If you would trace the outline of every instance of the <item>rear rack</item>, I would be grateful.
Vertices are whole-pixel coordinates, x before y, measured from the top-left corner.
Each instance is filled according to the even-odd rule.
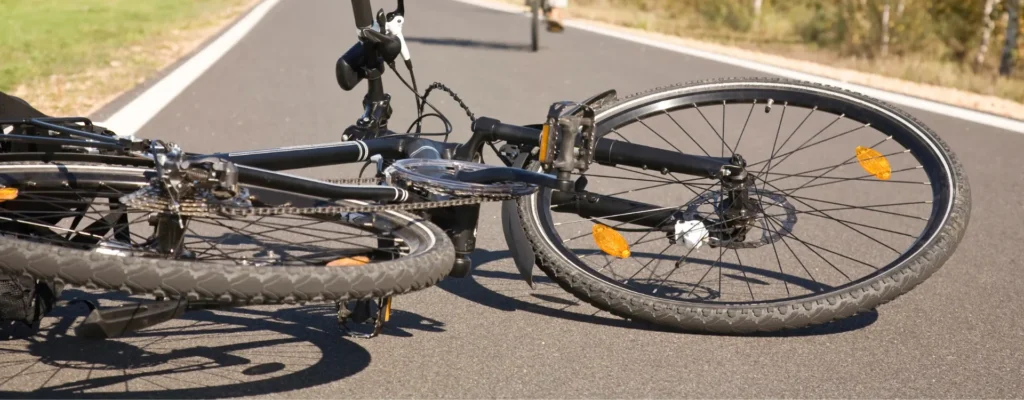
[[[103,127],[95,125],[90,119],[83,117],[40,117],[36,118],[0,120],[0,130],[9,125],[13,130],[0,136],[1,141],[36,144],[43,145],[74,146],[118,151],[122,152],[141,151],[149,147],[149,140],[136,140],[133,136],[122,137]]]

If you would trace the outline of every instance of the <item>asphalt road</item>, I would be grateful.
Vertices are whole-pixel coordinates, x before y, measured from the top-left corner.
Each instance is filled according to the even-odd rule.
[[[1024,392],[1024,285],[1024,262],[1021,258],[1024,180],[1015,163],[1024,149],[1024,136],[921,111],[909,110],[946,139],[965,165],[973,190],[973,212],[968,234],[944,268],[911,293],[870,313],[826,326],[771,336],[733,337],[671,333],[644,329],[580,303],[543,277],[535,291],[519,280],[505,247],[495,204],[484,208],[475,278],[445,281],[438,287],[396,299],[397,313],[385,335],[371,341],[342,338],[327,307],[260,307],[221,312],[200,312],[125,338],[99,343],[79,340],[61,333],[87,313],[82,307],[61,310],[46,320],[41,335],[0,343],[0,390],[5,397],[199,397],[260,396],[281,398],[480,397],[919,397],[1020,398]],[[539,122],[552,101],[577,100],[612,87],[625,94],[683,81],[757,73],[572,29],[559,36],[544,35],[541,53],[528,53],[528,21],[524,18],[451,1],[423,0],[410,3],[406,27],[421,86],[439,80],[456,90],[476,113],[518,123]],[[239,150],[333,141],[359,115],[362,92],[344,93],[334,84],[333,61],[353,42],[351,10],[344,1],[282,1],[250,34],[141,130],[140,136],[174,139],[191,151]],[[409,123],[412,103],[393,78],[386,81],[397,105],[396,127]],[[456,140],[466,139],[467,122],[453,101],[436,99],[456,124]],[[318,177],[338,177],[341,171],[322,168],[308,172]]]

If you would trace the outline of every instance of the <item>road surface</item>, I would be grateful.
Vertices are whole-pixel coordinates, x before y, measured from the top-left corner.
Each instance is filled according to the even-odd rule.
[[[475,276],[396,299],[397,314],[384,336],[369,341],[342,338],[327,307],[266,307],[196,314],[119,340],[95,343],[60,334],[87,313],[81,306],[58,311],[44,322],[44,333],[31,339],[12,339],[0,344],[0,389],[5,397],[158,397],[163,398],[253,396],[282,398],[479,397],[1019,397],[1024,391],[1024,265],[1021,255],[1024,181],[1017,162],[1024,151],[1023,135],[910,109],[949,143],[965,165],[973,190],[973,212],[968,234],[946,267],[909,294],[871,313],[822,327],[769,336],[733,337],[671,333],[644,329],[579,302],[543,277],[534,291],[519,279],[505,246],[495,204],[484,208]],[[677,82],[719,77],[759,75],[754,72],[573,29],[557,36],[544,34],[541,53],[528,53],[528,19],[448,0],[423,0],[409,3],[407,31],[421,86],[440,80],[458,92],[475,113],[517,123],[536,123],[552,101],[580,99],[612,87],[625,94]],[[190,151],[238,150],[334,141],[359,114],[362,92],[343,93],[333,81],[334,60],[353,43],[352,17],[347,1],[282,1],[236,46],[140,130],[139,136],[174,139]],[[413,101],[390,75],[386,81],[397,108],[395,127],[409,123]],[[456,124],[456,140],[465,140],[468,123],[455,104],[439,95],[435,99]],[[343,171],[321,168],[308,172],[317,177],[337,177]],[[102,120],[132,94],[95,116]]]

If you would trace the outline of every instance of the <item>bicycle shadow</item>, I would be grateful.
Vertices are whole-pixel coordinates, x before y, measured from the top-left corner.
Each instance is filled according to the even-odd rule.
[[[602,311],[590,312],[570,309],[576,307],[590,307],[587,303],[570,295],[538,269],[534,273],[534,281],[535,289],[531,290],[516,270],[502,271],[480,268],[489,263],[505,260],[511,260],[511,254],[508,250],[496,251],[477,249],[471,256],[475,265],[473,274],[470,278],[445,280],[439,283],[438,287],[450,293],[475,303],[503,311],[526,311],[549,317],[607,326],[663,332],[678,332],[674,330],[637,321],[631,321],[616,317]],[[820,325],[777,332],[769,332],[739,335],[750,337],[791,337],[814,336],[843,333],[862,329],[875,323],[879,317],[876,309],[847,318]],[[492,287],[497,286],[506,286],[506,280],[509,285],[522,285],[522,289],[510,289],[509,292],[530,292],[528,296],[541,302],[524,301],[523,297],[506,294]],[[489,284],[486,286],[477,281],[476,276],[487,280],[496,279],[502,282],[498,285]],[[735,336],[737,335],[699,333],[703,335],[722,336]]]
[[[407,37],[406,42],[418,43],[433,46],[447,46],[469,48],[498,50],[517,51],[522,51],[526,52],[531,51],[531,46],[528,44],[506,43],[457,38],[436,38],[414,37]]]
[[[363,347],[344,337],[338,328],[333,304],[277,308],[267,307],[236,308],[221,312],[191,311],[177,319],[117,339],[91,340],[66,334],[87,312],[83,305],[57,308],[47,319],[50,323],[34,335],[15,335],[0,344],[0,398],[117,398],[202,398],[248,396],[280,393],[322,385],[355,375],[370,365],[371,355]],[[412,331],[442,332],[443,323],[407,311],[394,313],[383,335],[403,337],[412,336]],[[105,293],[101,295],[69,290],[64,295],[95,301],[138,301],[123,294]],[[5,388],[41,377],[46,380],[31,392]]]

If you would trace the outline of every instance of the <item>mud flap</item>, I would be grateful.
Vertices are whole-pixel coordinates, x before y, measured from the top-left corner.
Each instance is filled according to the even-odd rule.
[[[511,253],[516,266],[521,275],[530,287],[534,288],[532,277],[533,270],[536,262],[536,256],[530,243],[526,236],[525,232],[518,215],[518,209],[516,201],[512,200],[502,202],[502,224],[506,242]]]
[[[517,202],[513,200],[503,202],[501,211],[503,230],[506,242],[517,268],[521,275],[531,288],[534,288],[532,276],[537,259],[531,243],[527,238],[519,216]],[[614,90],[608,90],[591,97],[580,103],[581,105],[575,107],[568,113],[574,113],[580,110],[584,104],[593,107],[598,107],[602,104],[616,99],[618,93]],[[531,155],[531,149],[521,149],[512,166],[516,168],[524,168]],[[544,125],[531,125],[530,127],[537,129],[542,129]]]
[[[527,238],[519,217],[517,200],[507,200],[502,203],[501,212],[503,230],[506,242],[516,266],[521,275],[530,287],[534,288],[532,276],[536,260],[536,256],[531,243]],[[513,167],[518,168],[523,168],[530,155],[530,149],[523,149],[516,157]]]

